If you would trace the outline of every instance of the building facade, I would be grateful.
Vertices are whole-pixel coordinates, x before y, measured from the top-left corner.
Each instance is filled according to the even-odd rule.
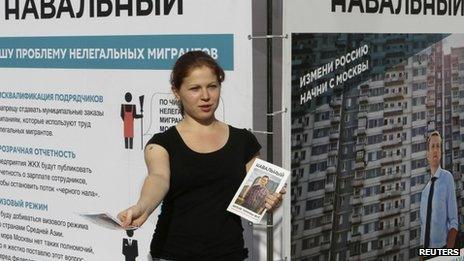
[[[464,48],[452,48],[445,54],[442,42],[444,35],[374,34],[293,34],[292,70],[292,260],[415,260],[420,242],[419,208],[421,191],[430,178],[430,171],[426,159],[426,134],[433,130],[439,130],[443,137],[443,167],[453,173],[457,190],[459,212],[461,216],[461,187],[460,173],[463,169],[459,158],[464,157],[464,146],[460,145],[464,137],[464,70]],[[369,44],[369,70],[315,98],[306,104],[301,104],[301,88],[299,76],[307,72],[307,68],[317,68],[364,44]],[[327,77],[332,77],[357,64],[352,64],[329,73]]]

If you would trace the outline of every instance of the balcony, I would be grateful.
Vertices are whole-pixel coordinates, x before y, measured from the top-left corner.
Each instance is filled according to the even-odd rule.
[[[330,249],[330,244],[331,246],[330,242],[321,242],[321,245],[317,247],[312,247],[311,250],[317,253],[322,252],[320,251],[325,251]]]
[[[367,112],[365,111],[360,111],[358,114],[358,118],[366,118],[367,116]]]
[[[329,223],[323,224],[322,227],[322,231],[329,230],[331,230],[333,227],[333,223],[331,222]]]
[[[393,93],[389,93],[384,95],[383,97],[385,101],[396,100],[403,99],[404,97],[403,93],[401,92],[397,92]]]
[[[362,240],[361,239],[361,235],[358,231],[358,233],[354,234],[351,235],[351,242],[358,241]]]
[[[336,99],[332,99],[330,103],[330,106],[333,107],[340,107],[342,104],[342,99],[338,98],[334,98]]]
[[[356,151],[364,150],[364,148],[366,144],[363,142],[361,143],[356,143],[356,148],[355,146]]]
[[[329,166],[326,171],[328,175],[329,174],[333,174],[336,173],[336,167],[334,166]]]
[[[362,94],[364,95],[360,95],[359,98],[359,103],[362,104],[368,103],[368,95],[366,94]]]
[[[298,157],[299,158],[292,158],[291,162],[292,168],[299,166],[299,165],[301,161],[302,160]]]
[[[297,141],[292,141],[292,142],[291,146],[292,150],[298,150],[302,148],[302,145],[303,141],[301,140]]]
[[[334,183],[326,183],[325,186],[325,192],[334,192],[335,188]]]
[[[381,212],[380,213],[381,218],[387,218],[392,216],[399,215],[401,212],[400,208],[395,208]]]
[[[403,130],[403,124],[401,123],[395,123],[393,124],[388,124],[383,126],[383,132],[385,132],[398,131]]]
[[[330,122],[333,124],[340,123],[340,115],[338,114],[333,114],[330,119]]]
[[[389,245],[383,246],[382,249],[379,250],[379,255],[390,254],[388,253],[396,252],[401,250],[401,246],[397,244],[398,245],[391,244]]]
[[[363,186],[363,184],[364,180],[359,178],[356,178],[351,181],[353,182],[351,182],[353,187],[358,187]]]
[[[353,205],[357,205],[362,204],[362,197],[360,196],[353,196],[355,197],[351,197],[350,200],[350,204]]]
[[[359,128],[354,130],[354,136],[365,136],[366,134],[366,129],[365,127],[361,127]]]
[[[340,133],[337,131],[332,131],[331,133],[330,131],[329,139],[332,140],[338,140],[340,137]]]
[[[294,123],[296,124],[292,124],[292,133],[299,133],[303,132],[303,123]]]
[[[396,86],[405,84],[404,83],[404,79],[395,79],[388,81],[387,79],[385,82],[385,87],[392,86]]]
[[[362,169],[366,167],[366,163],[363,161],[359,162],[356,162],[355,165],[355,169],[357,170]]]
[[[337,156],[338,154],[338,150],[330,150],[328,153],[329,158],[331,156]]]
[[[394,227],[396,226],[390,226],[389,228],[385,228],[379,231],[380,236],[384,236],[396,233],[399,233],[400,231],[400,227],[398,226]]]
[[[399,163],[402,161],[402,156],[400,155],[396,155],[394,156],[388,156],[381,159],[381,166],[388,165]]]
[[[403,107],[401,106],[395,106],[393,107],[392,107],[384,109],[384,115],[385,117],[399,115],[403,113]]]
[[[391,190],[389,191],[388,191],[384,193],[380,194],[380,199],[383,200],[387,200],[392,198],[401,196],[401,191],[397,190]]]
[[[403,173],[401,172],[396,173],[395,171],[395,173],[383,175],[380,179],[381,184],[382,183],[387,182],[394,180],[398,180],[401,179]]]
[[[331,203],[327,204],[324,204],[323,209],[324,212],[332,211],[333,209],[333,204]]]
[[[402,141],[401,138],[394,138],[391,140],[384,141],[383,140],[381,148],[382,146],[382,148],[386,148],[396,146],[400,146],[402,145]]]
[[[459,148],[461,143],[461,141],[457,140],[453,140],[452,144],[453,148]]]
[[[351,217],[351,223],[354,224],[361,223],[361,215],[357,214],[353,215]]]

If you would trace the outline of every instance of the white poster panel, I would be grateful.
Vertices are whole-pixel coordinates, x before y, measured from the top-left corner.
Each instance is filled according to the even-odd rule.
[[[457,201],[458,230],[462,230],[462,161],[461,134],[463,85],[461,80],[464,43],[461,22],[464,12],[462,1],[380,0],[293,0],[284,3],[284,31],[291,39],[284,42],[283,102],[291,109],[291,114],[284,115],[284,167],[292,168],[291,215],[289,219],[285,253],[294,260],[419,260],[419,248],[423,245],[424,229],[420,224],[421,194],[431,175],[426,156],[426,135],[434,130],[441,132],[443,141],[441,166],[453,174],[456,197],[450,202],[433,209],[438,212]]]
[[[146,171],[143,159],[143,148],[152,135],[162,131],[178,122],[181,118],[169,85],[170,70],[176,59],[184,52],[195,49],[207,52],[221,64],[226,71],[226,78],[222,88],[222,98],[216,117],[236,127],[252,127],[251,43],[247,38],[251,31],[251,3],[247,1],[178,0],[164,1],[152,0],[38,1],[7,1],[0,2],[0,162],[0,260],[136,260],[149,260],[149,245],[156,221],[157,213],[132,235],[127,235],[125,231],[99,226],[82,217],[81,213],[107,213],[114,216],[120,211],[136,202]]]

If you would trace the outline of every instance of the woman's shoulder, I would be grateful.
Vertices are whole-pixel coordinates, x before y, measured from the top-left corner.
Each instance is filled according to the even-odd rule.
[[[236,133],[243,134],[241,135],[251,134],[251,133],[250,129],[246,128],[244,128],[236,127],[232,125],[228,125],[230,130]]]
[[[232,135],[239,139],[247,141],[248,140],[253,138],[254,136],[254,134],[249,130],[251,129],[237,127],[230,125],[228,125],[230,130],[231,135]]]
[[[164,145],[168,143],[174,136],[175,132],[176,131],[175,126],[172,126],[170,127],[162,132],[161,132],[154,134],[151,138],[147,143],[147,145],[151,144],[155,144]]]

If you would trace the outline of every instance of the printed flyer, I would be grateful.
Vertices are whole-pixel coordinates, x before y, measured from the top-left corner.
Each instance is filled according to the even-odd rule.
[[[287,178],[290,172],[275,165],[259,159],[256,159],[251,167],[237,192],[228,207],[227,210],[240,216],[254,223],[259,223],[266,212],[265,205],[265,200],[266,196],[281,191],[285,184]]]

